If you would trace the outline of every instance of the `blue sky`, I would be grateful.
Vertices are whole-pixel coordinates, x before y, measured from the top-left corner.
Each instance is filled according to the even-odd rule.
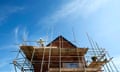
[[[12,72],[13,68],[13,66],[9,64],[15,58],[16,54],[16,53],[10,51],[15,51],[19,48],[13,44],[17,43],[21,45],[23,37],[27,40],[38,40],[42,38],[46,40],[51,40],[58,36],[58,35],[62,35],[66,38],[70,40],[71,42],[75,40],[81,45],[77,45],[79,46],[86,47],[90,47],[89,43],[86,36],[86,32],[91,36],[93,40],[97,41],[100,46],[107,49],[109,52],[111,56],[113,56],[116,63],[119,64],[120,54],[120,47],[119,49],[120,41],[120,4],[120,0],[0,0],[0,54],[0,69],[2,72],[6,72],[10,71]],[[74,30],[74,34],[73,36],[73,32]]]

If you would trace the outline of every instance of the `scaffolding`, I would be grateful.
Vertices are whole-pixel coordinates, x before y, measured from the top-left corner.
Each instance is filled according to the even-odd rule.
[[[98,47],[97,43],[95,44],[95,48],[93,45],[92,48],[79,48],[71,43],[71,42],[65,39],[65,38],[61,36],[57,37],[57,38],[47,45],[46,46],[42,45],[40,47],[38,46],[34,46],[26,45],[20,46],[20,49],[17,56],[13,62],[13,63],[15,67],[15,72],[17,72],[16,67],[20,69],[21,71],[22,72],[119,72],[117,68],[112,61],[112,57],[109,57],[109,55],[105,49],[101,48]],[[19,58],[19,55],[20,53],[21,55],[22,58]]]
[[[29,61],[21,50],[20,48],[19,50],[16,57],[13,61],[13,65],[14,65],[15,72],[17,72],[21,71],[22,72],[34,72],[33,66],[32,65],[30,61]],[[20,70],[18,71],[18,68]]]

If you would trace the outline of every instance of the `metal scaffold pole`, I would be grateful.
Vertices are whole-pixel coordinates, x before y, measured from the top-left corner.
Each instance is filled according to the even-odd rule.
[[[48,65],[48,70],[49,70],[51,62],[50,59],[51,61],[51,50],[52,46],[50,46],[49,53]]]
[[[44,49],[42,59],[41,65],[40,72],[44,72],[43,71],[44,59],[45,51],[45,47],[43,47]]]
[[[95,50],[93,46],[92,42],[87,32],[86,34],[88,39],[93,51],[95,57],[97,54],[96,55]]]
[[[61,41],[59,37],[59,72],[61,72]]]

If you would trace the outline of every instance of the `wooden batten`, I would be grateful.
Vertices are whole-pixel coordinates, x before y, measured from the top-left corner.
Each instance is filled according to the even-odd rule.
[[[60,53],[59,52],[60,52],[59,48],[53,48],[51,47],[49,48],[47,47],[47,48],[34,48],[33,46],[21,46],[21,49],[29,60],[32,58],[33,50],[35,50],[35,52],[34,52],[34,58],[32,59],[39,60],[42,59],[42,56],[43,56],[43,51],[44,51],[44,49],[45,49],[45,53],[44,56],[45,56],[45,58],[48,58],[49,55],[49,50],[50,50],[50,48],[51,48],[51,58],[53,56],[54,58],[58,58]],[[77,56],[79,54],[79,56],[81,56],[81,57],[84,56],[86,53],[87,52],[88,48],[74,48],[74,49],[69,49],[69,48],[61,48],[61,57],[65,57],[68,58],[71,60],[74,58],[74,56]],[[78,52],[78,53],[77,53]],[[71,59],[70,58],[71,58]]]
[[[62,72],[85,72],[83,71],[90,72],[94,72],[99,71],[97,69],[93,68],[84,68],[86,69],[80,68],[61,68],[61,71]],[[51,68],[50,67],[49,72],[59,72],[60,70],[59,68]]]

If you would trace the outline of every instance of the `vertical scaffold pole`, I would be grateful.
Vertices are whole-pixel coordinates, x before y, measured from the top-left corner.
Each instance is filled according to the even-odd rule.
[[[14,61],[13,61],[15,72],[17,72],[16,65],[15,67],[16,62]]]
[[[32,54],[32,56],[30,61],[32,64],[33,61],[34,56],[35,52],[35,48],[34,47]],[[31,64],[31,69],[32,67],[32,66]]]
[[[48,71],[50,67],[50,65],[51,53],[52,44],[51,43],[49,50],[49,55],[48,66]]]
[[[48,70],[49,70],[51,62],[50,59],[51,61],[51,54],[52,42],[50,45],[49,53],[48,66]],[[50,40],[51,39],[52,40],[54,28],[54,24],[52,27],[51,34]]]
[[[44,49],[42,59],[40,72],[43,72],[43,67],[44,59],[45,51],[45,47],[43,47]]]
[[[60,49],[59,54],[59,72],[61,72],[61,41],[59,36],[59,51]]]
[[[86,72],[85,64],[84,57],[85,56],[82,56],[83,68],[84,72]]]

